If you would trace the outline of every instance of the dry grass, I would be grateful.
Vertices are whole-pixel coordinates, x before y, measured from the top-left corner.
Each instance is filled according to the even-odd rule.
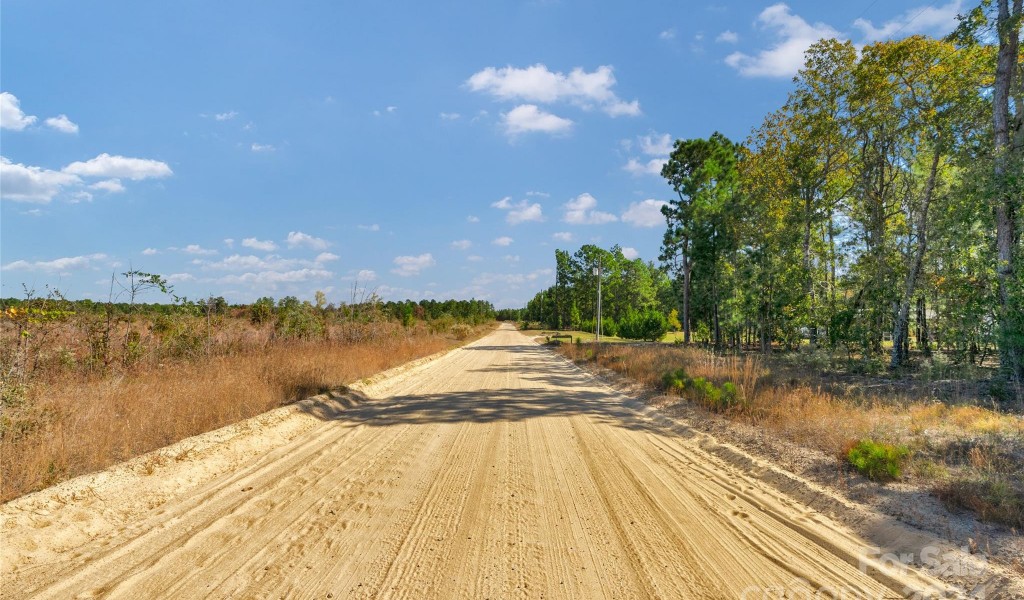
[[[902,396],[889,398],[838,396],[790,377],[781,378],[773,374],[757,356],[716,356],[702,349],[651,345],[605,345],[596,354],[593,345],[562,345],[558,350],[576,362],[593,362],[650,387],[663,389],[662,375],[681,368],[692,378],[701,377],[719,386],[730,381],[740,389],[741,403],[724,411],[728,418],[756,425],[781,438],[845,460],[852,443],[865,439],[909,447],[913,452],[908,470],[950,505],[974,510],[983,518],[1017,526],[1024,509],[1024,418],[972,405],[946,405],[929,396]]]
[[[271,335],[242,322],[226,324],[219,332],[215,352],[198,359],[155,359],[151,357],[132,368],[99,373],[59,367],[59,361],[37,369],[18,401],[5,403],[0,420],[0,501],[6,501],[71,477],[99,469],[199,433],[206,432],[322,391],[338,388],[391,367],[451,347],[468,334],[460,330],[457,336],[432,333],[424,325],[408,330],[390,322],[356,326],[357,332],[333,329],[327,339],[313,341],[273,340]]]

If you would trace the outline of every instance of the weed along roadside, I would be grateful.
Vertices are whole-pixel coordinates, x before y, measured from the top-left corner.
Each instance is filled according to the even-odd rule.
[[[1024,527],[1024,475],[1020,468],[1024,454],[1024,424],[1021,417],[972,405],[946,405],[930,397],[866,398],[839,394],[792,378],[783,367],[776,372],[759,356],[717,356],[706,350],[663,344],[603,344],[599,352],[586,343],[558,346],[556,351],[582,366],[608,375],[623,385],[640,385],[650,402],[667,415],[675,415],[765,457],[773,463],[784,465],[856,500],[954,538],[966,545],[989,544],[986,551],[1001,552],[1009,563],[1024,559],[1024,552],[1015,533]]]
[[[7,303],[0,326],[4,378],[0,435],[0,501],[4,501],[160,448],[182,439],[227,425],[324,391],[335,390],[395,366],[457,346],[487,333],[495,327],[490,306],[455,303],[445,308],[463,315],[421,313],[402,324],[403,305],[372,300],[333,308],[287,297],[275,302],[267,297],[247,307],[229,307],[221,298],[201,303],[109,305],[68,301],[53,295]]]

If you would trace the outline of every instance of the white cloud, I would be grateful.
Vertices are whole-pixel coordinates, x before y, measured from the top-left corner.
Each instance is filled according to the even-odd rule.
[[[133,180],[141,180],[149,178],[160,178],[169,176],[174,173],[165,162],[149,159],[132,158],[104,153],[94,158],[84,162],[80,161],[74,162],[63,168],[63,172],[82,176],[106,178],[127,178]]]
[[[334,274],[324,269],[304,268],[290,271],[271,271],[249,272],[238,275],[227,275],[217,281],[223,284],[247,284],[257,286],[270,286],[282,283],[297,283],[316,280],[323,280],[332,278]]]
[[[64,133],[75,134],[79,133],[79,126],[73,122],[65,114],[61,114],[56,117],[50,117],[45,120],[46,125],[51,128]]]
[[[436,262],[430,253],[426,253],[416,256],[398,256],[392,261],[397,267],[391,271],[400,276],[405,277],[419,275],[423,269],[434,266]]]
[[[716,37],[715,41],[721,43],[727,43],[734,44],[738,42],[739,38],[738,34],[730,30],[725,30]]]
[[[277,249],[278,247],[276,243],[270,240],[260,240],[256,238],[246,238],[241,241],[241,246],[267,252],[271,252]]]
[[[642,227],[651,228],[665,225],[665,219],[661,212],[661,207],[666,205],[668,202],[652,199],[647,199],[640,202],[632,202],[622,216],[622,221],[630,224],[636,227]]]
[[[595,210],[598,202],[593,196],[588,193],[583,193],[563,205],[565,210],[563,220],[568,223],[580,225],[587,224],[593,225],[613,222],[619,220],[616,216],[612,214]]]
[[[470,262],[480,262],[484,260],[482,256],[476,255],[470,255],[466,257],[466,260]]]
[[[659,33],[659,39],[667,41],[674,39],[676,35],[676,32],[674,28],[669,28],[671,29],[664,30]]]
[[[451,248],[459,250],[468,250],[472,245],[472,241],[464,239],[463,240],[459,240],[451,242]]]
[[[663,167],[667,160],[663,158],[657,158],[642,162],[635,158],[630,158],[623,169],[635,176],[642,175],[660,175]]]
[[[359,271],[356,275],[356,281],[363,281],[367,282],[377,280],[377,276],[376,271],[365,269]]]
[[[23,260],[14,261],[3,266],[1,270],[20,270],[54,272],[64,273],[69,271],[90,268],[94,262],[104,260],[108,257],[100,252],[95,254],[71,257],[64,257],[48,261],[39,261],[31,262]]]
[[[253,142],[251,146],[251,151],[260,153],[261,152],[271,152],[275,150],[274,146],[270,144],[262,144]]]
[[[639,101],[623,102],[612,90],[616,83],[612,66],[604,65],[589,73],[578,66],[567,75],[560,72],[552,72],[544,65],[539,63],[525,68],[505,67],[500,69],[488,67],[472,75],[465,83],[470,90],[487,93],[502,100],[518,100],[541,103],[568,102],[586,109],[597,107],[611,116],[629,115],[634,116],[640,114]]]
[[[516,225],[524,222],[535,221],[539,222],[543,221],[542,206],[538,203],[530,203],[524,200],[516,203],[512,202],[510,197],[505,197],[500,200],[492,204],[492,207],[507,211],[506,220],[509,224]]]
[[[318,250],[324,250],[330,245],[326,240],[309,235],[302,232],[289,232],[286,240],[289,248],[294,248],[298,246],[304,246]]]
[[[653,133],[647,135],[638,137],[639,141],[641,152],[650,156],[666,156],[670,154],[673,146],[671,135],[667,133],[663,134]]]
[[[125,191],[125,186],[121,183],[120,179],[113,178],[100,181],[90,185],[89,188],[95,190],[104,191],[110,193],[120,193]]]
[[[396,106],[387,106],[386,109],[387,112],[392,113],[396,111],[397,111],[398,107]]]
[[[93,200],[93,196],[90,192],[83,190],[79,190],[74,192],[70,195],[69,200],[73,205],[80,202],[90,202]]]
[[[532,197],[542,197],[546,198],[550,197],[550,193],[538,191],[527,191],[525,196]]]
[[[811,24],[792,12],[788,5],[780,2],[764,9],[757,18],[756,23],[760,28],[773,31],[778,40],[775,45],[752,56],[741,52],[735,52],[726,57],[725,63],[738,70],[741,75],[751,77],[792,77],[803,66],[804,52],[814,43],[823,38],[841,38],[841,34],[827,24],[819,23]]]
[[[557,240],[565,242],[571,242],[573,239],[573,234],[570,232],[555,232],[552,237]]]
[[[319,254],[315,257],[314,262],[319,263],[323,263],[327,262],[336,261],[340,259],[338,255],[328,252],[324,252]]]
[[[517,263],[520,261],[520,256],[516,255],[505,255],[503,258],[506,262]]]
[[[623,169],[635,176],[644,175],[660,175],[662,167],[667,161],[673,146],[671,134],[661,134],[653,132],[643,136],[638,136],[637,144],[641,153],[655,158],[645,160],[635,157],[631,157]],[[622,145],[628,149],[633,147],[633,143],[628,140],[624,140]]]
[[[147,248],[142,251],[142,255],[150,256],[158,254],[159,252],[157,249],[153,248]]]
[[[357,229],[373,232],[377,232],[381,230],[379,224],[362,225],[357,225]]]
[[[223,241],[224,245],[228,247],[229,249],[234,247],[235,240],[232,238],[225,238]]]
[[[48,203],[66,186],[78,184],[82,181],[75,175],[12,162],[5,157],[0,156],[0,179],[4,183],[0,187],[0,196],[4,200],[21,202]]]
[[[189,273],[183,273],[176,273],[169,275],[166,279],[168,283],[174,284],[178,283],[195,281],[196,280],[195,276]]]
[[[231,110],[229,111],[215,114],[214,116],[215,120],[220,121],[225,121],[234,119],[239,114],[235,111]]]
[[[502,114],[502,119],[506,129],[506,133],[512,136],[528,132],[542,132],[552,134],[564,133],[569,131],[573,125],[573,121],[544,111],[531,103],[517,106],[507,113]]]
[[[452,121],[460,119],[461,115],[459,113],[455,113],[441,112],[439,117],[443,120],[448,121]]]
[[[624,257],[630,260],[634,260],[639,257],[639,252],[635,248],[629,247],[624,247],[621,249]]]
[[[7,91],[0,93],[0,128],[20,131],[33,124],[37,121],[37,117],[27,115],[20,109],[20,100],[15,96]]]
[[[492,244],[499,246],[506,247],[512,244],[514,240],[510,237],[506,236],[502,236],[493,240]]]
[[[477,217],[472,215],[468,215],[466,219],[468,223],[477,223],[481,220]]]
[[[217,252],[216,250],[208,249],[204,248],[197,244],[190,244],[180,250],[187,254],[204,256],[216,254]]]
[[[868,20],[859,17],[852,25],[861,31],[866,42],[873,42],[890,38],[898,34],[907,36],[919,33],[931,33],[942,34],[953,30],[958,24],[957,17],[963,10],[963,0],[953,0],[942,6],[935,6],[931,5],[909,9],[901,15],[876,27]]]

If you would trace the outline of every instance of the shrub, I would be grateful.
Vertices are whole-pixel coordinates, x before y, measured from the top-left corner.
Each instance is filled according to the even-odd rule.
[[[262,297],[252,304],[249,309],[250,317],[250,322],[254,324],[262,324],[268,322],[272,319],[274,312],[274,300],[269,297]]]
[[[648,309],[642,312],[628,311],[619,324],[619,333],[623,338],[652,341],[659,341],[668,331],[668,321],[662,313],[654,309]]]
[[[325,334],[324,322],[316,313],[315,309],[309,302],[289,302],[292,297],[288,297],[279,302],[278,313],[278,318],[275,328],[276,333],[282,337],[309,340],[317,338],[323,338]]]
[[[681,368],[674,371],[670,371],[665,373],[662,378],[663,385],[663,389],[667,391],[673,391],[681,393],[686,389],[688,380],[689,382],[690,380],[686,373],[685,369]]]
[[[851,447],[846,454],[847,460],[858,472],[872,480],[879,481],[898,479],[901,475],[902,465],[909,456],[909,450],[906,446],[900,445],[899,446],[867,439],[862,439]]]
[[[936,496],[949,508],[961,508],[975,511],[982,520],[1000,523],[1017,528],[1024,528],[1024,491],[1017,489],[1003,477],[990,475],[963,479],[956,479],[942,483],[934,489]]]

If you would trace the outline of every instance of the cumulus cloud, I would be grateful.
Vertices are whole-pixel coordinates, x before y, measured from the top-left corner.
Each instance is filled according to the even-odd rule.
[[[324,252],[319,254],[315,257],[314,262],[321,263],[335,261],[339,260],[341,258],[339,256],[333,253],[328,252]]]
[[[477,223],[481,220],[477,217],[472,215],[468,215],[466,219],[468,223]]]
[[[275,150],[274,146],[270,144],[262,144],[253,142],[251,145],[251,151],[259,153],[271,152]]]
[[[286,241],[289,248],[293,248],[303,246],[317,250],[324,250],[330,245],[327,241],[302,232],[289,232]]]
[[[159,252],[157,249],[153,248],[147,248],[142,251],[143,256],[144,255],[149,256],[158,254]]]
[[[53,129],[64,133],[75,134],[79,133],[79,126],[73,122],[65,114],[61,114],[56,117],[50,117],[45,120],[45,124],[49,127]]]
[[[492,240],[492,244],[499,246],[506,247],[512,244],[515,241],[510,237],[506,236],[502,236]]]
[[[94,254],[70,257],[63,257],[48,261],[36,261],[32,262],[23,260],[18,260],[7,264],[2,267],[2,270],[15,270],[38,271],[61,273],[69,272],[75,270],[80,270],[92,267],[95,262],[104,260],[108,257],[100,252]]]
[[[647,199],[640,202],[632,202],[621,217],[622,221],[630,224],[636,227],[642,227],[651,228],[665,225],[665,219],[661,212],[661,207],[666,205],[668,202],[651,199]]]
[[[565,242],[571,242],[573,239],[573,234],[570,232],[555,232],[552,237],[557,240]]]
[[[622,247],[621,250],[624,257],[630,260],[634,260],[639,257],[639,252],[635,248],[629,247]]]
[[[669,28],[671,29],[664,30],[659,33],[659,39],[667,41],[672,40],[676,37],[676,32],[674,28]]]
[[[754,55],[750,55],[736,51],[725,58],[726,64],[738,70],[741,75],[749,77],[792,77],[803,66],[804,52],[814,43],[823,38],[842,38],[841,34],[830,26],[821,22],[812,24],[792,12],[786,3],[778,3],[765,8],[756,19],[756,25],[762,29],[771,31],[778,40],[773,46]]]
[[[196,277],[189,273],[184,272],[180,273],[174,273],[170,275],[166,278],[168,283],[174,284],[178,283],[195,281]]]
[[[643,161],[636,158],[630,158],[622,168],[634,176],[645,175],[660,175],[663,167],[667,160],[663,158],[656,158]]]
[[[543,221],[542,207],[539,203],[530,203],[525,200],[518,202],[512,202],[510,197],[506,197],[492,204],[492,207],[508,211],[506,217],[506,221],[510,224],[514,225],[530,221]]]
[[[110,193],[119,193],[124,192],[126,188],[119,179],[114,178],[100,181],[90,185],[89,188],[95,190],[104,191]]]
[[[462,116],[458,113],[454,112],[450,113],[446,112],[441,112],[439,116],[443,120],[447,121],[451,121],[458,120]]]
[[[28,115],[23,112],[20,106],[20,100],[15,96],[7,91],[0,93],[0,128],[20,131],[33,124],[37,121],[37,117]]]
[[[181,251],[187,254],[203,256],[212,255],[218,252],[215,250],[203,248],[203,247],[197,244],[190,244],[181,249]]]
[[[271,252],[277,249],[278,247],[276,243],[270,240],[260,240],[256,238],[246,238],[241,241],[241,246],[267,252]]]
[[[472,245],[472,241],[464,239],[463,240],[459,240],[451,242],[451,248],[459,250],[468,250]]]
[[[258,286],[271,286],[282,283],[298,283],[310,281],[331,279],[334,273],[323,269],[303,268],[290,271],[266,271],[227,275],[219,279],[218,283],[229,284],[246,284]]]
[[[358,272],[355,277],[357,281],[362,281],[366,282],[373,281],[377,279],[377,275],[375,271],[367,269],[363,269]]]
[[[5,157],[0,156],[0,180],[4,181],[0,189],[0,196],[3,200],[20,202],[49,203],[64,187],[81,183],[80,178],[75,175],[63,172],[44,169],[36,166],[30,166],[12,162]]]
[[[573,127],[573,121],[547,112],[532,104],[523,104],[502,115],[502,121],[508,135],[513,136],[529,132],[540,132],[552,134],[566,133]]]
[[[725,30],[716,37],[715,41],[721,43],[727,43],[734,44],[738,42],[739,38],[738,34],[730,30]]]
[[[612,89],[616,84],[612,66],[599,66],[594,72],[588,72],[578,66],[567,75],[560,72],[552,72],[544,65],[539,63],[525,68],[508,67],[500,68],[488,67],[474,74],[465,83],[470,90],[489,94],[501,100],[517,100],[534,103],[544,103],[567,102],[588,109],[596,107],[613,117],[625,115],[634,116],[641,114],[638,101],[627,102],[620,99]]]
[[[597,201],[593,196],[588,193],[583,193],[563,205],[564,209],[564,214],[563,219],[566,223],[581,225],[590,225],[603,224],[619,220],[615,215],[609,213],[596,210]]]
[[[403,277],[419,275],[422,270],[434,266],[436,262],[430,253],[426,253],[416,256],[398,256],[392,261],[397,267],[390,272]]]
[[[231,120],[238,116],[238,112],[232,110],[229,111],[215,114],[214,116],[215,120],[220,121],[224,121]]]
[[[357,228],[364,231],[377,232],[381,230],[379,224],[373,224],[365,225],[361,224],[356,226]]]
[[[673,146],[671,135],[667,133],[663,134],[652,132],[643,136],[638,136],[636,145],[642,154],[652,158],[631,157],[623,167],[623,169],[635,176],[646,175],[660,176],[662,168],[667,161]],[[630,149],[635,146],[631,140],[623,140],[624,148]]]
[[[957,16],[963,12],[963,0],[953,0],[942,6],[929,5],[924,7],[916,7],[908,10],[899,16],[876,27],[872,22],[863,18],[859,18],[854,21],[853,26],[861,31],[865,42],[873,42],[890,38],[898,34],[907,36],[922,33],[932,33],[941,34],[953,30],[958,24]]]
[[[125,178],[133,180],[141,180],[149,178],[161,178],[174,174],[167,164],[161,161],[150,159],[133,158],[103,153],[90,160],[74,162],[64,167],[63,172],[80,176],[107,178]]]

